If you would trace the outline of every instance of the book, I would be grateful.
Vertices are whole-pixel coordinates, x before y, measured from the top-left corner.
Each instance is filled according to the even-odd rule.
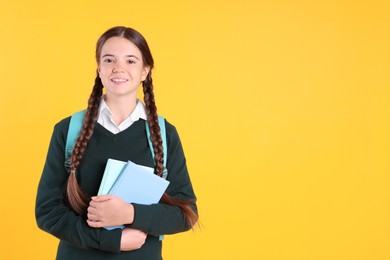
[[[99,189],[100,195],[109,194],[116,195],[127,203],[133,203],[149,205],[156,203],[158,203],[170,182],[158,176],[153,173],[153,168],[142,166],[129,161],[127,163],[111,159],[109,159],[102,179],[101,186]],[[125,226],[116,226],[114,227],[105,227],[106,229],[111,230],[117,228],[122,228]]]
[[[121,161],[112,159],[108,159],[106,165],[102,179],[97,195],[107,195],[118,177],[126,164],[126,162]]]
[[[109,193],[115,195],[119,197],[128,203],[135,203],[149,205],[154,203],[158,203],[169,184],[169,181],[166,180],[145,169],[145,167],[138,165],[130,161],[128,161],[113,185]]]

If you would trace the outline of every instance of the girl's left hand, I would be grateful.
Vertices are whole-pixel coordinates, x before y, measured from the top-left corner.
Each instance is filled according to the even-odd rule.
[[[87,216],[88,218],[87,222],[90,227],[97,228],[111,226],[115,226],[127,224],[131,224],[134,219],[134,208],[132,204],[128,204],[118,197],[114,195],[104,195],[100,196],[96,196],[92,197],[88,208],[88,212]]]

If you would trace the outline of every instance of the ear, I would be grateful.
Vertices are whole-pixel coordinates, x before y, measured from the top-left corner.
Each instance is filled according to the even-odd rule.
[[[150,71],[150,66],[144,66],[142,73],[141,81],[144,81],[145,80],[147,76]]]

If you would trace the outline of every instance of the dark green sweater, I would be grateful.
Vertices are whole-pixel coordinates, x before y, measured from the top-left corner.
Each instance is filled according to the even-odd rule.
[[[88,226],[85,219],[70,209],[64,198],[64,186],[68,178],[64,165],[64,149],[70,118],[66,118],[56,125],[52,136],[46,161],[38,189],[36,201],[36,218],[38,226],[45,231],[55,236],[61,240],[57,252],[57,259],[79,259],[86,260],[91,259],[95,260],[102,259],[128,259],[147,260],[162,259],[162,245],[157,236],[164,234],[172,234],[185,231],[189,229],[185,222],[183,213],[179,207],[163,204],[144,205],[134,204],[135,213],[134,222],[130,227],[142,230],[149,234],[145,243],[140,249],[127,252],[120,252],[121,228],[109,231],[102,228],[96,229]],[[109,158],[125,161],[129,160],[138,164],[153,167],[153,159],[148,145],[144,120],[140,119],[128,128],[117,134],[113,134],[97,123],[78,171],[77,176],[79,183],[85,191],[92,195],[97,194],[107,160]],[[174,126],[166,122],[168,153],[167,165],[169,185],[166,192],[177,199],[195,200],[195,196],[187,170],[185,158],[179,137]]]

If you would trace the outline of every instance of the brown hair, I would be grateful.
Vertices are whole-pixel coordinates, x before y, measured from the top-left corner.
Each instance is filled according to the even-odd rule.
[[[144,66],[149,66],[150,70],[146,78],[143,82],[144,99],[147,116],[147,120],[150,130],[150,136],[154,151],[155,171],[156,175],[162,176],[164,170],[163,161],[163,151],[162,142],[158,120],[157,108],[155,104],[152,77],[152,70],[154,66],[154,61],[147,43],[143,36],[134,29],[118,26],[108,30],[98,39],[96,47],[96,60],[99,65],[102,47],[107,40],[113,37],[124,37],[138,47],[142,54],[143,62]],[[98,74],[97,74],[92,92],[89,98],[87,111],[84,119],[82,128],[74,147],[71,158],[70,174],[67,182],[66,191],[68,201],[73,210],[82,216],[86,216],[88,205],[91,197],[79,186],[76,176],[76,172],[84,155],[88,142],[92,135],[95,122],[97,121],[98,110],[102,94],[103,85]],[[178,200],[165,193],[161,198],[161,202],[172,205],[176,205],[181,208],[185,216],[187,223],[190,227],[194,226],[198,219],[198,215],[191,206],[194,204],[194,200]]]

